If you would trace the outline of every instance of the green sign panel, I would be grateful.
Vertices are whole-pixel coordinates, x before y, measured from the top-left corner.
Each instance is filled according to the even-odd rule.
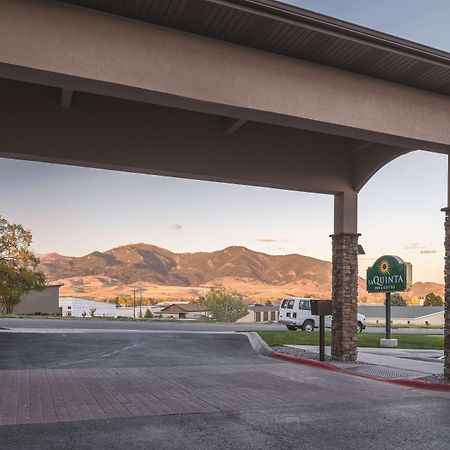
[[[412,267],[410,263],[405,262],[399,257],[390,255],[386,255],[377,259],[373,265],[367,269],[367,290],[369,293],[384,292],[398,292],[410,290],[412,286]]]

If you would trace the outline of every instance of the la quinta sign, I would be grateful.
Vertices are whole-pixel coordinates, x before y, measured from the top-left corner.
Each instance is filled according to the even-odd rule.
[[[404,262],[400,257],[389,255],[384,255],[376,260],[372,267],[367,268],[367,290],[369,293],[384,292],[398,292],[411,290],[412,284],[412,267],[410,263]]]

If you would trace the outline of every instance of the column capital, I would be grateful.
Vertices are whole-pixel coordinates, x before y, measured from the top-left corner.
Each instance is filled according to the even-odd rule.
[[[332,238],[335,237],[347,237],[345,236],[352,237],[360,237],[361,233],[342,232],[341,232],[339,233],[335,233],[328,236]]]

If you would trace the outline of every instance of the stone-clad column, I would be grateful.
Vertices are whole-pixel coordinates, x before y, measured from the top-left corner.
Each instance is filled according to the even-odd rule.
[[[332,333],[332,345],[331,352],[333,360],[346,361],[353,361],[357,359],[357,306],[358,284],[358,245],[357,220],[357,193],[351,191],[335,195],[334,222],[334,228],[335,232],[332,236],[332,290],[333,310]]]
[[[332,235],[332,262],[333,266],[332,271],[332,290],[333,310],[332,333],[332,344],[331,353],[333,359],[341,361],[355,361],[357,358],[357,316],[358,263],[357,259],[358,251],[358,234],[355,233],[339,234]]]
[[[445,290],[444,305],[445,303],[444,322],[444,373],[446,378],[450,381],[450,207],[442,209],[445,214],[445,261],[444,268]]]

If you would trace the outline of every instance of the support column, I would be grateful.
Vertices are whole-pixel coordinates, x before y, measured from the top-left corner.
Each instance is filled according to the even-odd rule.
[[[445,251],[444,274],[445,289],[444,292],[444,303],[445,307],[444,318],[444,374],[446,379],[450,381],[450,154],[448,160],[447,189],[448,189],[447,198],[447,203],[448,207],[442,209],[445,214],[445,220],[444,224],[445,230],[445,238],[444,243]]]
[[[445,213],[445,243],[444,241],[445,251],[444,276],[445,283],[444,302],[445,307],[444,318],[444,375],[450,382],[450,206],[441,210]]]
[[[331,352],[333,360],[344,361],[355,361],[357,357],[357,306],[358,284],[358,248],[357,217],[357,193],[351,191],[335,195],[335,204],[334,211],[335,217],[334,228],[335,232],[332,236],[332,290],[333,310],[332,333],[332,345]]]

